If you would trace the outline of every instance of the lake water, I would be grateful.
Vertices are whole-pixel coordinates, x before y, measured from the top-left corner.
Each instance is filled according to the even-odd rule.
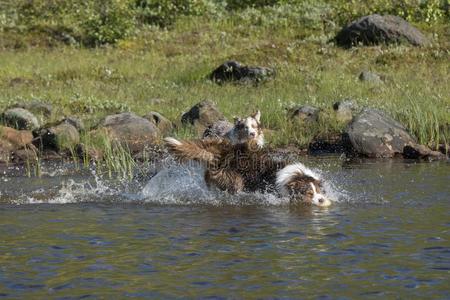
[[[42,178],[28,178],[11,171],[0,177],[0,299],[45,299],[190,298],[286,298],[353,299],[357,298],[400,299],[450,299],[450,166],[449,162],[417,163],[400,160],[373,160],[350,162],[334,157],[305,158],[304,163],[320,170],[329,184],[329,190],[337,202],[327,209],[308,207],[295,208],[271,195],[245,195],[234,197],[206,192],[195,171],[181,171],[176,168],[152,179],[142,177],[129,182],[100,179],[90,172],[79,173],[69,169],[46,166]]]

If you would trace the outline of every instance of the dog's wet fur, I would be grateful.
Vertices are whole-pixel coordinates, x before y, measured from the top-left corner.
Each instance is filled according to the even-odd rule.
[[[290,198],[292,204],[311,204],[325,207],[332,203],[321,193],[322,189],[321,179],[317,175],[300,163],[290,164],[286,161],[273,159],[267,149],[260,146],[255,138],[239,143],[230,139],[210,139],[187,141],[179,141],[173,138],[166,138],[165,142],[168,149],[178,160],[184,162],[192,160],[202,162],[205,166],[205,180],[209,187],[214,187],[232,193],[261,191],[266,192],[275,192]]]

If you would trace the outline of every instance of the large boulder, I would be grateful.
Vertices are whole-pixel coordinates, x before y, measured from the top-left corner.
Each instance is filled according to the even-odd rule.
[[[358,154],[369,157],[393,157],[394,155],[403,153],[405,145],[417,143],[415,138],[409,134],[401,124],[379,110],[366,108],[357,116],[353,120],[347,127],[344,132],[344,137],[347,153]]]
[[[39,122],[37,118],[29,111],[25,109],[21,108],[10,108],[3,113],[2,120],[4,124],[10,127],[20,130],[34,130],[40,127]]]
[[[171,121],[159,113],[157,112],[152,111],[148,113],[143,117],[153,123],[159,130],[161,134],[165,135],[170,134],[173,128],[173,125]]]
[[[148,146],[157,143],[159,136],[159,131],[155,124],[144,118],[138,116],[133,113],[119,113],[121,114],[110,115],[105,118],[101,124],[101,126],[106,132],[111,139],[125,145],[134,153],[142,151]]]
[[[416,28],[400,17],[391,15],[383,16],[376,14],[361,17],[361,18],[352,22],[345,27],[337,34],[336,39],[337,44],[343,47],[351,47],[359,44],[368,45],[388,44],[406,42],[416,46],[422,46],[428,43],[427,38]]]
[[[208,100],[203,101],[195,105],[187,112],[183,114],[181,118],[181,123],[189,125],[193,125],[197,128],[199,132],[203,132],[207,127],[221,120],[225,120],[225,118],[221,112],[217,108],[214,103]]]
[[[267,80],[271,78],[275,75],[275,70],[271,68],[265,67],[261,67],[247,66],[243,65],[236,61],[227,61],[221,65],[214,70],[210,75],[210,79],[216,83],[220,84],[228,82],[252,83],[256,84]]]

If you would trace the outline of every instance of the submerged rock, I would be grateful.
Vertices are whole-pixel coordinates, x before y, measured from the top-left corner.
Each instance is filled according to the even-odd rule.
[[[243,65],[236,61],[227,61],[221,65],[213,71],[210,75],[210,79],[215,82],[221,84],[227,82],[233,82],[252,83],[256,84],[267,80],[275,76],[275,70],[271,68],[265,67],[259,67],[247,66]]]
[[[343,141],[342,134],[336,134],[322,137],[317,137],[309,144],[308,149],[308,153],[311,154],[338,153],[345,153],[345,147]]]
[[[336,41],[339,46],[346,47],[355,46],[359,44],[368,45],[372,45],[398,43],[406,42],[415,46],[422,46],[428,43],[427,38],[416,28],[400,17],[391,15],[386,15],[384,16],[377,14],[364,16],[344,27],[336,36]]]
[[[144,118],[138,116],[133,113],[122,113],[118,114],[107,116],[101,124],[101,128],[105,130],[107,135],[113,140],[127,146],[132,153],[141,152],[146,146],[156,144],[159,138],[159,131],[155,124]]]
[[[414,144],[409,144],[404,147],[403,151],[403,155],[405,158],[416,159],[437,160],[443,160],[448,159],[446,155],[438,151],[434,151],[424,145]]]
[[[295,108],[289,109],[289,113],[291,118],[295,120],[298,120],[304,122],[317,122],[319,118],[320,109],[312,106],[306,105],[304,106],[300,106]]]
[[[365,108],[360,115],[356,116],[353,120],[347,127],[344,132],[345,145],[346,149],[349,154],[358,154],[369,157],[392,157],[397,154],[402,154],[405,146],[411,143],[416,144],[415,138],[409,134],[401,124],[390,117],[386,116],[383,112],[375,109]]]
[[[15,163],[20,163],[27,162],[32,163],[34,164],[38,162],[38,150],[34,145],[30,144],[25,147],[22,148],[14,151],[11,156],[11,160]]]
[[[194,125],[200,133],[204,131],[207,127],[217,122],[218,121],[225,120],[225,118],[221,112],[219,111],[214,103],[208,100],[203,100],[205,101],[200,102],[195,105],[187,112],[182,115],[181,120],[182,124],[187,124]]]
[[[172,122],[159,113],[157,112],[152,111],[148,113],[143,117],[153,123],[159,130],[161,134],[165,135],[170,134],[173,129],[173,125]]]
[[[38,119],[29,111],[25,109],[21,108],[12,108],[7,110],[3,114],[2,119],[4,124],[10,127],[20,130],[34,130],[40,127]]]

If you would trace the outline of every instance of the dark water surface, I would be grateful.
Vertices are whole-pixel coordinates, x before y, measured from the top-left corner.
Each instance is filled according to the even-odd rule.
[[[0,177],[0,299],[110,299],[125,298],[288,298],[353,299],[357,298],[400,299],[450,299],[450,163],[406,163],[402,161],[371,161],[355,163],[344,163],[336,158],[313,159],[307,163],[325,171],[324,175],[333,185],[338,202],[328,209],[290,207],[275,203],[213,206],[205,204],[177,205],[152,202],[138,198],[139,185],[127,185],[113,188],[92,179],[90,185],[76,184],[87,177],[59,174],[38,179],[9,176]]]

